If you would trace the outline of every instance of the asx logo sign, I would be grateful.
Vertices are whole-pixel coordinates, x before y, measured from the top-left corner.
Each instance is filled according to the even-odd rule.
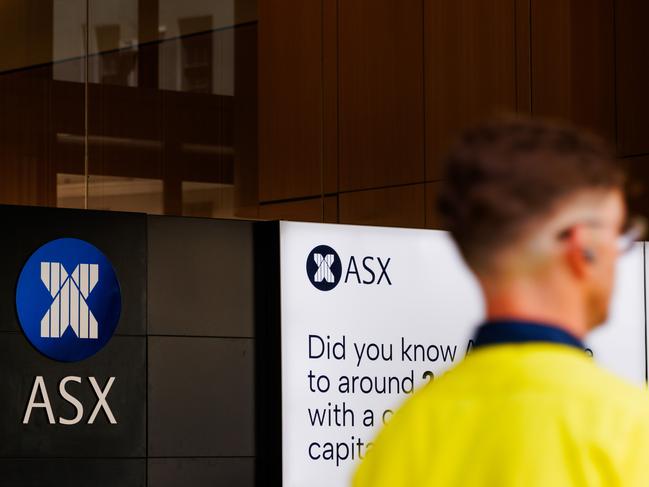
[[[331,290],[337,286],[341,278],[342,272],[342,267],[340,257],[334,249],[325,245],[321,245],[314,248],[310,253],[307,259],[307,275],[313,286],[322,291],[327,291]]]
[[[62,238],[47,243],[41,247],[28,259],[19,276],[16,295],[16,306],[20,324],[28,340],[42,354],[57,361],[72,362],[83,360],[95,354],[107,344],[116,329],[121,311],[121,292],[115,271],[105,255],[90,243],[78,239]]]
[[[338,253],[328,245],[319,245],[312,250],[307,257],[306,270],[308,279],[315,288],[321,291],[329,291],[335,288],[343,278],[343,263]],[[387,270],[392,258],[385,258],[370,256],[359,257],[351,256],[344,267],[344,283],[354,283],[358,285],[393,285]]]
[[[69,276],[63,265],[57,262],[41,262],[41,280],[53,298],[51,305],[41,321],[40,338],[58,338],[64,334],[69,326],[78,338],[87,339],[98,339],[98,323],[87,303],[87,299],[98,282],[99,268],[98,264],[79,264]]]
[[[29,399],[22,422],[24,424],[29,424],[34,412],[41,409],[46,413],[49,424],[75,425],[80,423],[85,416],[83,403],[66,388],[67,384],[71,382],[82,384],[82,378],[78,376],[68,376],[61,379],[58,388],[60,397],[75,409],[75,414],[73,418],[58,417],[58,421],[55,417],[53,408],[43,376],[36,376],[34,381]],[[107,400],[108,394],[115,381],[116,377],[110,377],[103,388],[94,377],[87,377],[96,398],[96,402],[86,424],[94,424],[100,412],[104,412],[106,418],[110,424],[117,424],[117,420]],[[38,400],[39,394],[42,400]]]

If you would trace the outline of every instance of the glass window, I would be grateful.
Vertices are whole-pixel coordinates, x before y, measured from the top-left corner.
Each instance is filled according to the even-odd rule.
[[[4,30],[0,59],[0,139],[4,160],[0,167],[0,203],[28,204],[198,216],[242,217],[257,216],[256,62],[257,0],[52,0],[5,0],[0,8],[0,27]]]

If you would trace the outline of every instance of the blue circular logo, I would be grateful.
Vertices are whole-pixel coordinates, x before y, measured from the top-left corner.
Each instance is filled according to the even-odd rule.
[[[34,252],[26,262],[19,277],[16,294],[16,303],[19,322],[27,338],[36,349],[49,358],[64,362],[73,362],[85,359],[95,354],[107,344],[116,329],[121,314],[121,294],[116,274],[108,258],[93,245],[82,240],[71,238],[61,238],[47,243]]]
[[[339,283],[342,273],[342,266],[340,258],[336,251],[332,248],[326,245],[319,245],[310,252],[307,259],[306,268],[307,275],[312,285],[321,291],[329,291],[335,288]]]

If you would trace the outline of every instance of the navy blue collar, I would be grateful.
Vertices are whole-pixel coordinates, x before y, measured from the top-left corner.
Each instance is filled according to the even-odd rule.
[[[553,325],[525,321],[513,320],[500,320],[496,321],[488,321],[479,327],[474,338],[474,347],[480,347],[490,345],[537,342],[545,342],[562,344],[575,347],[584,350],[585,346],[582,341],[569,333]]]

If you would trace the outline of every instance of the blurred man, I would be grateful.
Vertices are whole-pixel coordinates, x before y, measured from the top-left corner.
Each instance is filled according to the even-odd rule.
[[[476,331],[474,351],[454,369],[414,395],[384,428],[360,467],[354,481],[355,487],[478,486],[649,486],[649,400],[645,391],[630,385],[599,368],[584,351],[583,337],[607,318],[617,258],[643,233],[639,222],[628,228],[622,186],[624,180],[609,151],[599,139],[570,127],[518,118],[494,121],[466,132],[446,161],[444,183],[439,196],[439,210],[461,253],[481,284],[486,303],[487,321]]]

